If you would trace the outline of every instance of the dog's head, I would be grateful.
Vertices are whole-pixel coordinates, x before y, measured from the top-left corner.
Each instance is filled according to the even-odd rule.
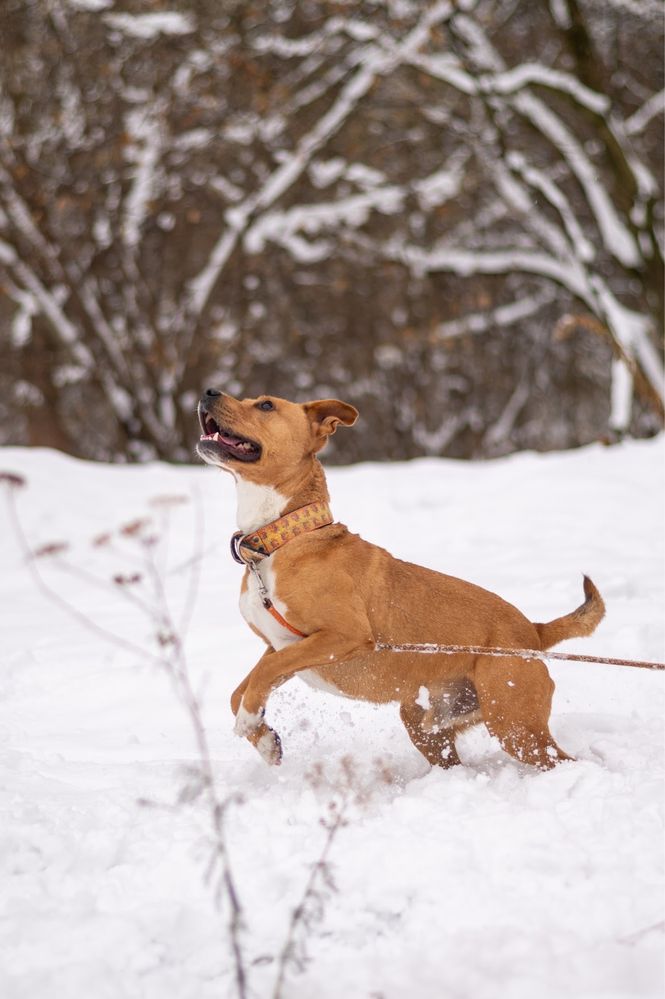
[[[202,433],[197,448],[198,455],[206,462],[220,467],[253,482],[274,484],[287,478],[323,447],[338,425],[352,426],[359,415],[354,407],[338,400],[330,399],[297,404],[271,395],[241,400],[209,388],[199,402],[198,415]]]

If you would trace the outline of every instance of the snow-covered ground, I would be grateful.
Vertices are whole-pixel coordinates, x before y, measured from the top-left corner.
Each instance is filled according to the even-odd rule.
[[[337,887],[308,941],[310,961],[303,974],[290,973],[284,995],[292,999],[441,999],[612,999],[663,995],[663,673],[565,662],[551,666],[557,684],[553,729],[561,745],[578,759],[544,775],[518,766],[479,728],[467,735],[461,752],[468,766],[445,772],[431,769],[412,747],[393,708],[358,704],[290,682],[274,696],[270,713],[286,749],[282,768],[269,768],[246,742],[233,736],[228,696],[261,651],[236,609],[241,569],[227,556],[235,509],[232,481],[208,468],[159,465],[113,467],[80,462],[53,452],[8,448],[0,453],[0,467],[25,475],[29,484],[15,496],[31,544],[67,540],[67,560],[86,573],[119,570],[106,546],[91,547],[90,539],[150,510],[158,529],[169,508],[168,552],[159,547],[172,606],[179,614],[188,593],[184,564],[197,551],[197,509],[205,512],[200,587],[186,642],[191,670],[202,699],[220,794],[243,794],[227,816],[228,841],[247,926],[242,939],[254,997],[270,997],[288,920],[326,835],[321,825],[343,756],[351,756],[369,799],[355,806],[331,853]],[[225,923],[204,876],[209,853],[207,814],[201,799],[172,808],[196,753],[187,716],[160,669],[88,632],[35,590],[2,505],[0,509],[1,619],[0,726],[0,995],[5,999],[201,999],[234,995]],[[522,454],[484,465],[435,460],[335,469],[329,473],[333,512],[355,530],[402,556],[478,582],[517,604],[535,621],[555,617],[581,602],[581,572],[590,574],[606,598],[608,615],[592,639],[570,643],[570,650],[645,659],[664,659],[663,440],[545,455]],[[148,642],[149,623],[118,594],[56,569],[48,559],[39,563],[62,597],[133,642]],[[186,505],[147,507],[154,496],[192,496]],[[307,775],[319,760],[327,776],[314,784]],[[391,774],[386,781],[376,777],[377,759]]]

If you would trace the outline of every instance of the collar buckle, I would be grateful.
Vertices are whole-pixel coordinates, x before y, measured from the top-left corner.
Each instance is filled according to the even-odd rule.
[[[244,536],[243,531],[237,531],[232,536],[230,540],[230,550],[234,561],[241,565],[246,565],[246,563],[240,552],[240,545]]]

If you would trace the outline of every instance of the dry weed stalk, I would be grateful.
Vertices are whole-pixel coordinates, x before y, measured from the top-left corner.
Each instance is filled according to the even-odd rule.
[[[250,989],[248,966],[241,940],[246,925],[227,845],[225,822],[230,807],[243,801],[237,793],[221,797],[216,787],[211,752],[200,702],[193,687],[184,642],[196,598],[202,557],[203,523],[200,502],[197,506],[195,555],[173,571],[189,571],[187,591],[180,619],[176,621],[170,607],[165,582],[166,564],[159,565],[160,543],[168,537],[170,508],[188,501],[185,497],[158,497],[150,504],[163,521],[156,530],[152,517],[141,517],[93,537],[91,546],[127,563],[129,568],[102,578],[66,557],[72,549],[66,541],[47,542],[32,550],[22,524],[14,495],[26,485],[24,477],[8,472],[0,472],[0,485],[5,487],[11,523],[35,583],[42,594],[99,638],[156,665],[166,673],[189,720],[197,749],[198,763],[186,769],[186,779],[172,808],[205,799],[212,835],[212,850],[205,874],[206,883],[216,880],[214,895],[217,906],[228,910],[227,930],[233,962],[235,988],[238,999],[247,999]],[[314,862],[288,922],[284,943],[275,958],[267,957],[268,964],[276,960],[276,977],[271,999],[282,999],[289,969],[301,973],[309,961],[307,946],[315,926],[323,920],[326,905],[336,888],[329,857],[340,831],[348,824],[351,807],[366,804],[373,786],[393,778],[381,765],[369,783],[360,781],[350,758],[343,758],[338,772],[330,778],[319,763],[306,775],[312,788],[330,795],[325,814],[319,821],[326,832],[320,853]],[[91,587],[118,595],[150,622],[155,648],[146,648],[105,627],[51,586],[39,567],[46,559],[60,570]],[[139,798],[142,806],[156,806],[155,802]]]
[[[210,746],[202,715],[202,709],[191,679],[184,640],[197,592],[203,530],[200,502],[196,522],[196,557],[190,561],[187,593],[180,622],[176,622],[170,607],[157,552],[160,540],[168,536],[170,510],[174,505],[189,501],[184,497],[158,497],[152,504],[162,517],[161,530],[155,531],[152,517],[143,517],[124,524],[117,530],[98,535],[91,542],[94,549],[103,549],[117,558],[128,559],[133,568],[128,572],[113,572],[109,578],[100,577],[65,558],[71,547],[65,542],[53,542],[31,549],[22,525],[15,499],[16,492],[26,484],[24,479],[11,473],[0,473],[0,484],[5,486],[11,523],[29,569],[38,588],[48,599],[99,637],[160,667],[168,676],[179,702],[185,709],[197,747],[198,765],[189,772],[188,779],[178,798],[180,805],[204,797],[212,833],[213,849],[208,871],[210,876],[219,871],[215,900],[220,908],[225,902],[228,909],[228,937],[233,960],[235,985],[238,999],[246,999],[248,992],[248,976],[241,943],[241,934],[244,927],[242,909],[230,861],[224,825],[229,806],[238,801],[238,795],[220,796],[216,787]],[[40,569],[40,562],[48,558],[62,571],[93,587],[116,594],[143,614],[151,624],[156,649],[146,648],[101,625],[51,586]]]
[[[367,805],[374,789],[381,783],[392,783],[394,776],[382,760],[376,761],[374,773],[364,781],[357,772],[351,757],[346,756],[341,759],[338,770],[330,782],[321,763],[315,764],[307,775],[310,785],[316,790],[324,789],[331,794],[327,804],[327,813],[319,820],[326,833],[319,856],[312,865],[301,895],[292,911],[283,946],[277,958],[277,973],[272,999],[283,999],[286,977],[290,968],[301,973],[310,960],[307,946],[316,925],[321,923],[324,917],[326,904],[337,890],[329,858],[340,831],[349,824],[351,810]]]

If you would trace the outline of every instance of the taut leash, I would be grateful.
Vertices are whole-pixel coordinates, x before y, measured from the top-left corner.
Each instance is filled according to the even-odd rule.
[[[634,667],[655,670],[665,670],[665,663],[589,655],[528,649],[510,649],[506,648],[451,644],[447,645],[409,643],[397,644],[378,642],[375,647],[376,651],[387,651],[426,654],[434,654],[451,655],[463,653],[501,658],[510,657],[518,657],[526,659],[535,659],[574,661]]]

